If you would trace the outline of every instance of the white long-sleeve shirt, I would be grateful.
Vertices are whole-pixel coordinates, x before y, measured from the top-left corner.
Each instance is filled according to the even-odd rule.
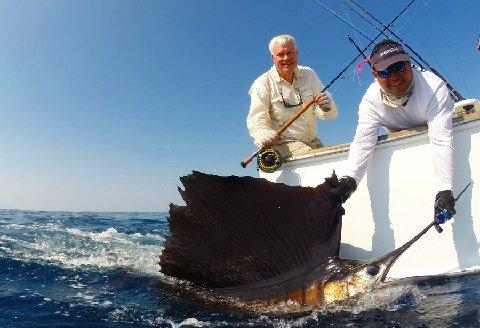
[[[283,100],[289,104],[298,104],[301,98],[304,104],[312,100],[314,95],[319,93],[323,90],[324,86],[315,73],[311,68],[303,66],[296,66],[294,83],[290,84],[279,75],[274,65],[270,70],[263,74],[254,81],[249,91],[251,99],[250,109],[247,118],[247,125],[249,132],[257,146],[261,146],[263,142],[270,139],[275,136],[277,130],[282,126],[299,110],[301,106],[290,108],[284,106]],[[293,140],[297,140],[305,142],[310,142],[316,138],[317,128],[316,117],[323,119],[332,119],[338,116],[337,107],[330,94],[332,101],[331,111],[325,112],[316,104],[313,105],[295,121],[282,134],[284,141]]]
[[[350,146],[347,175],[352,176],[359,183],[365,173],[377,142],[379,126],[384,126],[388,132],[397,131],[427,124],[429,137],[433,152],[434,167],[438,190],[452,190],[453,184],[453,135],[452,128],[453,102],[444,81],[431,72],[413,70],[414,86],[413,93],[405,106],[395,108],[385,105],[382,101],[379,83],[375,81],[367,90],[359,106],[359,117],[355,137]]]

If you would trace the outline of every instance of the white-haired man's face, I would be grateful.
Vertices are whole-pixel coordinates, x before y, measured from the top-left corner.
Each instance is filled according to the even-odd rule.
[[[287,43],[286,45],[282,45],[277,42],[273,48],[271,56],[277,70],[282,78],[286,79],[288,82],[292,82],[294,71],[296,69],[298,62],[298,53],[296,47],[291,43]]]

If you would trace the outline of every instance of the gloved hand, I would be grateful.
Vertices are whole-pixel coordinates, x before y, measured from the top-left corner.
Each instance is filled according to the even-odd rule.
[[[331,110],[332,106],[332,101],[330,96],[326,93],[321,93],[314,95],[315,104],[319,105],[322,110],[322,111],[327,112]]]
[[[434,211],[435,217],[435,221],[437,225],[445,223],[448,220],[457,213],[454,207],[455,203],[455,198],[454,200],[453,194],[451,190],[445,190],[437,193],[435,200]]]
[[[352,177],[348,176],[342,176],[338,181],[338,185],[335,187],[331,189],[330,193],[334,196],[341,197],[341,201],[344,202],[350,197],[352,193],[356,190],[357,186],[356,180]]]

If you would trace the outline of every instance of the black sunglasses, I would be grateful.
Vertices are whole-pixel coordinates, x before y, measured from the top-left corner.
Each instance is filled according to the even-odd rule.
[[[299,96],[299,100],[300,99],[298,104],[293,104],[287,103],[284,99],[281,85],[280,87],[280,92],[285,109],[286,108],[290,108],[297,107],[303,104],[303,102],[300,91],[296,88],[293,90],[296,90]]]
[[[392,73],[399,73],[404,71],[406,67],[406,62],[402,61],[401,62],[397,62],[389,66],[385,69],[377,72],[380,77],[384,79],[389,77]]]

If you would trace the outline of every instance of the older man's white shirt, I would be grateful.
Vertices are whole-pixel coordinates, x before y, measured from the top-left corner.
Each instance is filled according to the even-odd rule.
[[[278,129],[282,126],[299,110],[301,106],[290,108],[286,108],[283,103],[282,97],[289,104],[298,104],[300,100],[299,94],[304,104],[310,101],[314,95],[319,93],[323,90],[324,86],[315,73],[311,68],[299,65],[295,71],[295,78],[293,83],[291,84],[284,80],[278,73],[274,65],[270,70],[263,74],[254,81],[249,91],[251,99],[250,109],[247,118],[247,125],[250,135],[253,137],[255,145],[260,146],[264,142],[274,137]],[[317,125],[316,118],[325,119],[332,119],[338,116],[337,107],[330,94],[332,101],[331,111],[324,112],[318,105],[314,104],[291,125],[282,135],[284,141],[295,140],[306,142],[310,142],[316,138],[317,130]]]

